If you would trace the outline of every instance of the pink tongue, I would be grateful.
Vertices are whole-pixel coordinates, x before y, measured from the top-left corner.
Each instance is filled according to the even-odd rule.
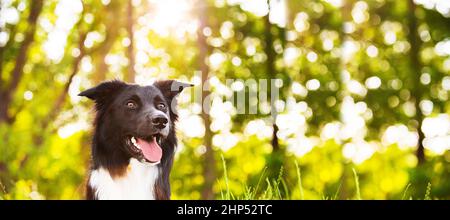
[[[140,147],[143,153],[145,158],[149,161],[154,162],[158,162],[161,160],[162,156],[162,150],[161,148],[156,141],[156,138],[153,137],[152,141],[150,143],[144,140],[137,138],[137,143]]]

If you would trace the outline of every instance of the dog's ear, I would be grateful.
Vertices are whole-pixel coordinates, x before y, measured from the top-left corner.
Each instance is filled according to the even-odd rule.
[[[78,96],[83,96],[95,101],[98,103],[107,100],[112,97],[113,97],[124,88],[128,85],[127,84],[121,81],[117,80],[112,80],[114,81],[110,81],[104,82],[95,87],[91,88],[80,93]]]
[[[163,80],[161,81],[156,81],[154,84],[154,86],[158,88],[162,93],[164,96],[170,100],[171,100],[177,95],[182,92],[184,88],[195,86],[193,84],[181,82],[173,80]]]

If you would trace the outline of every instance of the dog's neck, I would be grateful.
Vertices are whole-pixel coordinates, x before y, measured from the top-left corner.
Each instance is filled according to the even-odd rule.
[[[129,166],[131,158],[130,156],[121,151],[119,146],[115,147],[110,147],[110,149],[107,149],[102,141],[94,141],[92,148],[92,165],[91,169],[93,170],[101,168],[106,169],[111,175],[115,177],[119,177],[125,174],[126,168]]]
[[[100,166],[96,169],[92,170],[90,176],[88,184],[91,189],[94,196],[97,199],[103,200],[108,199],[145,199],[152,200],[156,198],[155,191],[155,186],[159,177],[160,172],[161,172],[158,166],[140,162],[133,158],[129,160],[129,164],[126,168],[125,172],[120,175],[116,175],[105,168]]]
[[[140,162],[136,159],[129,157],[120,150],[112,151],[106,149],[103,145],[103,141],[95,140],[98,136],[94,134],[94,141],[92,147],[92,163],[90,175],[87,186],[87,199],[170,199],[170,189],[169,176],[173,160],[174,147],[177,143],[167,140],[162,143],[164,154],[161,164],[155,165]],[[117,147],[111,149],[121,149]]]
[[[151,200],[156,199],[155,192],[155,187],[161,172],[159,166],[139,161],[127,155],[119,146],[106,148],[104,141],[97,139],[92,147],[92,159],[93,163],[91,169],[88,185],[90,191],[93,199],[105,200],[112,199],[116,200],[131,199],[142,199]],[[94,139],[99,137],[94,135]]]

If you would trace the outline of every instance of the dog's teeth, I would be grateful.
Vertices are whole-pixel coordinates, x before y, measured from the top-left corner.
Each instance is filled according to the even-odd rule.
[[[131,140],[132,144],[139,149],[141,149],[139,145],[138,145],[136,140],[135,137],[132,137]]]

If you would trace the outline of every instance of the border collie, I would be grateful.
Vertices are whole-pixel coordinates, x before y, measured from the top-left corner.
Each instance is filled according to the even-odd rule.
[[[177,119],[176,108],[176,97],[183,89],[193,85],[170,80],[158,81],[148,86],[141,86],[116,80],[102,83],[79,94],[79,96],[83,96],[95,101],[96,116],[94,124],[94,132],[91,151],[91,166],[88,178],[86,193],[86,199],[170,199],[170,191],[169,176],[172,166],[175,148],[177,144],[175,133],[175,123]]]

